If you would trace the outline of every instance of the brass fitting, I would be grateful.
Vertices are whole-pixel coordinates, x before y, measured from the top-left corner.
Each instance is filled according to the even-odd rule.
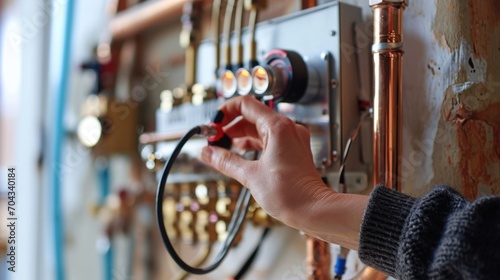
[[[267,8],[267,1],[265,0],[245,0],[244,5],[247,10],[248,10],[252,9],[263,10]]]

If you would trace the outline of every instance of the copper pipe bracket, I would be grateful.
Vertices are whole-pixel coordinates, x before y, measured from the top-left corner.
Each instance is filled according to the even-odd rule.
[[[372,53],[377,53],[385,50],[389,50],[398,49],[404,47],[404,43],[403,42],[400,42],[396,43],[381,43],[373,44],[372,47]]]

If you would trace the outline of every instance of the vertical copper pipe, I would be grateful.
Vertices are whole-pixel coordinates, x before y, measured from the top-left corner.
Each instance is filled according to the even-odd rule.
[[[402,30],[403,12],[409,0],[369,0],[373,11],[374,19],[374,42],[372,49],[374,60],[374,86],[375,90],[374,105],[374,183],[384,185],[397,191],[401,191],[400,161],[402,134],[402,81],[403,39]],[[357,279],[384,279],[388,278],[383,273],[367,266],[363,270]]]
[[[316,239],[312,237],[308,237],[307,242],[307,257],[306,261],[307,267],[307,280],[330,280],[330,268],[331,262],[330,247],[329,243]]]
[[[203,3],[200,1],[193,1],[184,4],[183,11],[183,15],[181,19],[183,26],[183,30],[181,34],[181,43],[186,49],[186,61],[185,84],[189,92],[196,79],[196,54],[200,39],[200,28]]]
[[[238,0],[236,9],[235,22],[235,35],[237,42],[237,51],[236,49],[237,55],[236,64],[238,68],[244,67],[243,66],[243,51],[242,34],[243,20],[244,4],[244,0]]]
[[[258,19],[259,10],[255,8],[251,10],[250,15],[249,23],[250,33],[250,37],[251,39],[249,48],[250,50],[250,54],[249,59],[250,63],[254,63],[256,64],[257,58],[257,44],[255,38],[256,30],[256,26]],[[251,67],[256,66],[256,65],[251,65]]]
[[[236,8],[236,0],[228,0],[227,2],[224,20],[223,31],[223,33],[225,41],[224,54],[225,52],[225,68],[227,69],[231,69],[232,63],[232,49],[230,40],[231,34],[231,29]]]
[[[390,188],[400,191],[401,187],[400,161],[402,133],[402,76],[403,46],[402,25],[404,8],[407,6],[408,0],[369,0],[374,16],[374,42],[372,49],[374,60],[375,85],[374,116],[374,184],[383,184]]]
[[[215,67],[214,71],[215,75],[215,79],[218,79],[219,75],[218,76],[220,64],[220,30],[221,32],[220,20],[219,16],[222,11],[221,2],[223,1],[219,0],[214,0],[212,6],[211,25],[213,36],[215,48]]]
[[[306,9],[314,7],[317,5],[316,0],[301,0],[301,9]]]
[[[185,61],[186,67],[185,74],[185,78],[187,89],[188,87],[189,91],[194,84],[196,80],[196,65],[196,54],[197,50],[196,46],[190,45],[186,50],[186,56]]]

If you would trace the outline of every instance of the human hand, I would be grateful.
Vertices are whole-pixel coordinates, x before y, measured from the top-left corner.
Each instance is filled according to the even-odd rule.
[[[260,159],[253,161],[247,160],[232,152],[218,147],[208,146],[203,149],[201,157],[204,162],[226,175],[235,179],[250,190],[255,199],[266,212],[275,218],[293,227],[300,228],[299,216],[303,218],[303,210],[308,209],[329,196],[333,193],[322,181],[314,165],[310,147],[310,134],[304,126],[295,123],[288,118],[275,112],[254,98],[249,96],[231,99],[219,108],[224,114],[224,118],[221,124],[226,134],[233,139],[233,146],[238,149],[245,150],[263,150]]]

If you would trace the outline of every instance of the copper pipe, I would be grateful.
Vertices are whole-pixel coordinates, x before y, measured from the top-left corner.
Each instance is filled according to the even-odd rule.
[[[124,39],[135,35],[147,29],[163,24],[177,20],[181,16],[184,3],[192,2],[194,0],[177,0],[173,1],[169,0],[163,1],[150,1],[135,5],[135,6],[123,12],[119,12],[111,21],[109,25],[112,40]]]
[[[407,5],[407,0],[369,0],[374,16],[374,42],[372,49],[374,59],[375,87],[374,110],[374,184],[383,184],[390,188],[400,191],[401,187],[400,164],[402,133],[402,80],[403,46],[402,25],[404,9]]]
[[[196,80],[196,70],[197,50],[200,39],[200,28],[202,12],[202,1],[194,1],[192,2],[187,2],[183,8],[183,14],[181,21],[183,24],[183,29],[181,33],[181,46],[186,47],[185,75],[185,83],[188,96],[191,92],[191,88],[194,84]]]
[[[235,12],[236,6],[236,0],[228,0],[225,13],[223,29],[223,34],[225,41],[225,46],[224,50],[225,54],[225,59],[224,63],[226,68],[230,68],[232,63],[231,59],[232,57],[232,51],[230,39],[231,35],[231,29]]]
[[[257,59],[257,52],[256,31],[256,27],[258,20],[259,15],[259,11],[266,9],[268,4],[268,0],[254,0],[252,1],[245,1],[245,9],[250,10],[249,21],[249,25],[248,23],[249,28],[250,38],[249,47],[250,53],[249,58],[250,68],[252,68],[258,64]]]
[[[374,82],[375,86],[374,109],[374,183],[384,185],[397,191],[401,191],[401,165],[400,158],[402,146],[402,81],[403,45],[402,25],[404,8],[408,5],[408,0],[369,0],[374,16],[374,42],[372,49],[374,60]],[[356,279],[387,279],[386,275],[367,266],[362,271]]]
[[[316,0],[301,0],[301,9],[306,9],[314,7],[317,5]]]
[[[191,45],[186,48],[186,59],[185,63],[186,67],[185,72],[185,84],[187,88],[187,92],[191,93],[191,88],[194,84],[196,80],[196,67],[197,55],[196,57],[197,51],[197,46],[193,45]]]
[[[330,276],[331,256],[330,253],[330,244],[312,237],[308,236],[307,243],[307,257],[306,261],[307,269],[307,280],[327,280],[331,279]]]
[[[249,61],[251,62],[256,61],[257,57],[257,47],[256,38],[256,26],[258,19],[259,11],[256,9],[252,9],[250,13],[249,25],[250,27],[250,54]]]
[[[221,0],[214,0],[213,3],[212,8],[211,23],[211,27],[212,29],[215,48],[215,78],[218,79],[219,75],[218,76],[220,64],[220,30],[221,32],[220,24],[220,20],[219,16],[221,12],[222,9],[221,4]]]
[[[147,144],[154,144],[159,142],[179,140],[186,132],[187,131],[178,131],[176,132],[166,132],[162,133],[158,132],[154,132],[144,133],[139,136],[139,143],[146,145]]]
[[[236,9],[235,22],[235,35],[237,42],[237,56],[236,63],[238,67],[243,67],[243,48],[242,37],[243,17],[243,13],[244,9],[243,8],[244,0],[238,0]]]

